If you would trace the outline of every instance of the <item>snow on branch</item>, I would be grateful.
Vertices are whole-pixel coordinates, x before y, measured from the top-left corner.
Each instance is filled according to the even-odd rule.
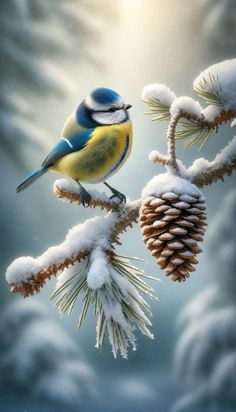
[[[119,204],[111,200],[104,194],[99,194],[95,191],[91,191],[92,200],[91,207],[99,207],[108,211],[107,215],[94,217],[72,228],[68,233],[64,242],[56,246],[50,248],[37,258],[29,257],[22,257],[15,260],[7,269],[6,277],[13,293],[18,293],[25,297],[38,292],[44,285],[46,280],[60,273],[56,289],[51,298],[59,297],[56,305],[61,313],[70,313],[74,306],[79,295],[84,295],[79,323],[80,327],[86,317],[89,306],[94,305],[94,314],[97,318],[97,347],[101,350],[106,330],[112,347],[113,354],[116,358],[118,350],[123,357],[127,357],[128,341],[136,349],[134,332],[136,328],[149,338],[153,337],[148,328],[151,324],[147,316],[150,312],[148,305],[140,293],[145,294],[152,299],[156,299],[152,289],[142,278],[150,278],[132,264],[127,257],[118,256],[115,252],[115,245],[120,244],[119,235],[137,221],[141,200]],[[57,197],[81,203],[80,191],[76,184],[63,179],[56,182],[54,190]],[[73,267],[73,273],[68,270]]]
[[[111,235],[113,227],[115,223],[115,215],[109,215],[106,219],[102,217],[96,217],[88,220],[72,228],[68,233],[64,242],[56,246],[50,247],[47,251],[37,258],[27,257],[18,258],[8,267],[6,275],[7,280],[11,287],[12,292],[22,293],[24,297],[37,291],[44,286],[45,280],[77,262],[79,262],[90,254],[92,249],[99,244],[105,249],[109,249],[108,239]]]
[[[236,110],[236,58],[224,61],[213,65],[209,67],[205,70],[194,80],[193,87],[195,92],[204,100],[208,103],[221,106],[226,111],[232,110]]]
[[[188,174],[191,181],[195,184],[200,187],[207,185],[209,185],[219,179],[223,180],[225,175],[231,175],[236,169],[236,137],[234,137],[230,143],[216,156],[214,160],[210,162],[203,158],[197,159],[193,164],[188,170]]]
[[[168,156],[164,155],[159,152],[155,150],[151,152],[150,152],[149,156],[149,160],[154,163],[158,163],[162,165],[163,166],[169,165],[169,160]]]
[[[152,120],[168,120],[170,117],[170,109],[171,105],[176,98],[175,94],[167,87],[165,85],[156,83],[157,84],[152,84],[148,85],[143,88],[142,96],[142,100],[147,103],[150,109],[146,114],[156,115]]]
[[[219,126],[225,122],[233,119],[236,115],[236,91],[235,87],[236,81],[236,59],[232,59],[214,65],[209,67],[196,78],[193,85],[194,90],[207,106],[203,108],[198,102],[187,96],[177,97],[166,86],[158,84],[153,84],[145,86],[143,90],[143,100],[150,108],[149,114],[159,113],[153,120],[168,120],[175,115],[181,115],[178,122],[179,129],[175,134],[176,139],[187,139],[186,146],[200,142],[203,148],[213,130],[217,131]]]
[[[86,221],[72,228],[68,233],[64,242],[56,246],[50,248],[40,256],[36,258],[28,257],[22,257],[17,259],[8,267],[6,275],[7,280],[11,287],[12,292],[21,294],[25,297],[39,291],[40,288],[44,286],[46,279],[50,279],[54,275],[90,255],[93,249],[99,246],[104,250],[111,252],[114,248],[113,244],[120,244],[119,235],[126,230],[128,226],[132,227],[132,224],[137,221],[140,205],[140,201],[118,206],[115,202],[104,201],[105,207],[108,208],[110,204],[116,205],[116,212],[103,216],[97,216]],[[66,184],[64,180],[56,182],[56,196],[61,182],[65,190],[60,189],[61,197],[73,196],[76,202],[80,202],[80,196],[77,187],[74,193],[72,190],[73,186],[69,181],[67,186],[71,190],[66,192]],[[95,197],[91,203],[99,202],[101,208],[101,198]]]
[[[81,206],[82,202],[80,188],[76,182],[65,179],[55,180],[54,187],[54,192],[58,199],[68,200],[70,203],[75,202]],[[100,207],[98,208],[104,209],[108,211],[114,211],[118,210],[119,204],[119,200],[118,203],[114,200],[109,199],[105,193],[102,194],[95,190],[90,190],[89,193],[92,199],[89,206],[92,208]]]

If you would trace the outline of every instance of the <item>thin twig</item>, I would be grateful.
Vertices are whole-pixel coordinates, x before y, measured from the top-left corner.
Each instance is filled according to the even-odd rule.
[[[182,117],[182,116],[181,112],[172,116],[167,130],[167,142],[168,140],[167,147],[167,152],[168,156],[169,164],[177,173],[179,170],[176,159],[175,140],[176,128],[180,118]]]
[[[75,202],[80,205],[82,204],[82,200],[81,195],[77,192],[73,192],[72,190],[64,189],[66,188],[63,189],[59,187],[55,184],[54,188],[54,192],[57,198],[59,199],[68,200],[70,203]],[[101,199],[92,197],[91,201],[90,202],[89,207],[94,208],[98,207],[104,210],[104,209],[108,211],[114,211],[118,210],[119,206],[116,202],[109,199],[109,198],[105,200],[101,198]]]

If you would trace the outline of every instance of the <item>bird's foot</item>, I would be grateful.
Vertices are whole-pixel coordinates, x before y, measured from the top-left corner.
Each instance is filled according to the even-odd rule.
[[[111,199],[112,199],[116,197],[117,198],[120,200],[120,203],[126,203],[126,196],[120,192],[114,189],[115,190],[112,190],[113,195],[108,198]]]
[[[79,183],[80,189],[81,202],[84,207],[89,207],[92,197],[91,196],[87,191],[80,183],[81,182],[77,181],[78,185]]]
[[[80,192],[82,204],[85,207],[89,207],[92,197],[91,196],[84,188],[81,188]]]
[[[126,203],[126,197],[125,195],[114,188],[110,186],[110,185],[105,182],[103,183],[110,189],[113,194],[112,195],[109,199],[118,198],[120,201],[120,203]]]

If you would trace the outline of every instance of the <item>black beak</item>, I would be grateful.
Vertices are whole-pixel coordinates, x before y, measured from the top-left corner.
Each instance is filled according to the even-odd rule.
[[[132,106],[131,104],[125,104],[124,107],[125,111],[129,110]]]

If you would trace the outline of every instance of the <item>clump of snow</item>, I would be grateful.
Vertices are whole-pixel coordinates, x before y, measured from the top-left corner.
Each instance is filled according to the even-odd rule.
[[[117,218],[115,214],[109,214],[105,217],[97,216],[88,220],[83,223],[73,227],[68,233],[64,242],[56,246],[50,248],[38,258],[26,257],[22,257],[15,260],[8,268],[6,274],[6,279],[9,284],[13,284],[20,283],[27,280],[40,271],[54,264],[62,263],[66,257],[71,257],[78,254],[82,251],[91,250],[98,246],[103,249],[109,248],[109,242],[108,240],[113,226]]]
[[[236,146],[236,135],[229,144],[216,156],[215,161],[217,163],[229,163],[229,165],[232,161],[234,157],[235,160]]]
[[[224,148],[222,150],[215,158],[213,161],[209,162],[207,159],[203,158],[196,159],[192,165],[188,170],[188,176],[190,180],[192,180],[196,177],[201,175],[205,173],[208,168],[215,165],[223,165],[230,164],[235,160],[236,146],[236,136],[235,136],[228,145]]]
[[[164,106],[170,107],[173,102],[176,98],[176,96],[169,88],[162,84],[154,83],[156,84],[151,84],[147,85],[143,88],[142,95],[142,99],[146,102],[148,103],[148,100],[156,101]]]
[[[170,111],[170,112],[172,116],[182,113],[186,113],[195,117],[200,118],[201,116],[202,108],[198,101],[196,101],[191,98],[187,96],[182,96],[180,97],[175,99],[171,106]]]
[[[167,173],[156,176],[150,180],[142,192],[142,198],[145,199],[152,196],[161,197],[164,193],[168,192],[172,192],[178,194],[176,195],[188,194],[189,196],[193,196],[198,198],[204,200],[200,190],[193,184],[188,180],[168,172]]]
[[[188,173],[190,180],[194,179],[197,175],[199,175],[203,173],[209,168],[210,164],[210,163],[207,159],[203,158],[198,158],[193,162],[192,166],[189,167],[188,172]]]
[[[228,60],[212,65],[202,72],[200,74],[194,81],[193,86],[195,90],[204,88],[205,92],[213,94],[217,96],[220,100],[219,104],[223,106],[225,110],[236,110],[236,58]]]
[[[221,106],[213,105],[208,105],[207,107],[202,110],[202,115],[203,115],[205,120],[209,122],[213,122],[216,118],[218,116],[219,116],[222,110],[222,108]]]
[[[92,289],[97,289],[101,288],[104,284],[108,282],[110,277],[109,274],[108,266],[107,257],[103,251],[99,248],[97,248],[91,253],[90,258],[91,265],[89,271],[87,275],[87,280],[88,286]]]
[[[20,257],[14,260],[10,266],[8,268],[6,274],[7,281],[10,283],[14,283],[14,279],[17,279],[18,282],[22,282],[27,280],[30,277],[38,272],[40,265],[40,263],[37,258],[34,258],[29,256],[27,257]],[[19,268],[21,268],[20,272]]]

